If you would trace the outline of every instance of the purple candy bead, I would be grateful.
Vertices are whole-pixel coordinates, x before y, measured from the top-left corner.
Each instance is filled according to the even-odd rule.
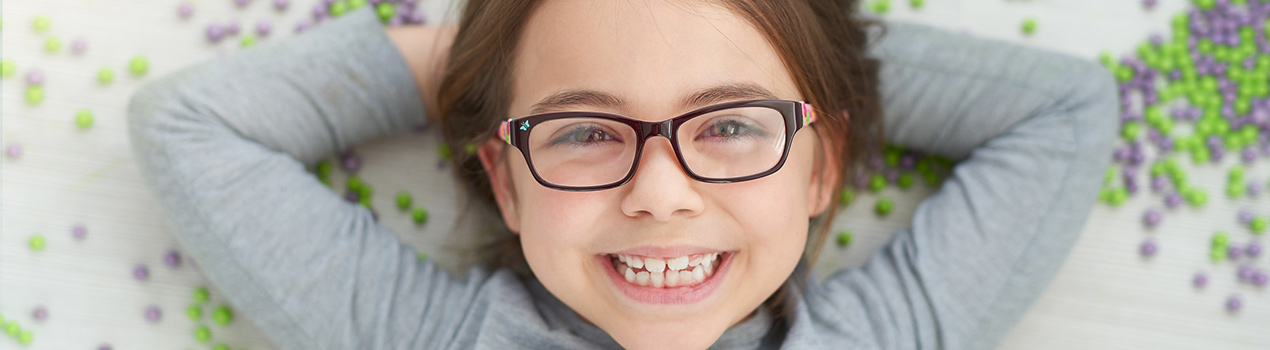
[[[274,0],[273,4],[276,11],[286,11],[290,4],[290,0]]]
[[[350,174],[356,174],[360,169],[362,165],[362,161],[360,157],[354,154],[346,157],[341,158],[341,165],[344,171]]]
[[[1118,148],[1113,151],[1113,160],[1120,162],[1126,161],[1129,157],[1130,153],[1129,149],[1125,148]]]
[[[1167,178],[1160,176],[1153,176],[1151,183],[1151,188],[1153,192],[1161,192],[1169,186],[1169,181]]]
[[[28,72],[26,78],[26,82],[31,85],[41,85],[45,82],[45,77],[41,70],[37,69],[33,69]]]
[[[241,30],[241,25],[237,22],[230,22],[225,28],[225,33],[229,36],[234,36],[239,34]]]
[[[46,307],[42,305],[36,307],[33,311],[32,315],[36,322],[41,322],[45,321],[48,317],[48,311]]]
[[[421,25],[426,24],[426,19],[422,13],[413,12],[407,14],[407,22],[411,24]]]
[[[1144,2],[1144,6],[1148,9],[1152,9],[1156,6],[1157,2],[1157,0],[1145,0]]]
[[[895,169],[886,169],[884,172],[884,176],[887,180],[887,181],[891,183],[895,183],[898,179],[899,175],[899,171]]]
[[[345,199],[349,202],[353,203],[357,203],[360,199],[360,194],[356,191],[349,191],[345,193]]]
[[[1232,294],[1227,300],[1226,307],[1229,311],[1234,312],[1238,311],[1242,306],[1242,302],[1240,298],[1237,294]]]
[[[1172,209],[1177,207],[1181,204],[1182,200],[1181,196],[1176,193],[1171,193],[1165,196],[1165,204],[1167,208]]]
[[[182,19],[186,19],[192,16],[194,9],[193,5],[189,3],[183,3],[178,6],[178,11],[177,9],[178,14]]]
[[[1157,252],[1158,248],[1156,244],[1153,240],[1149,239],[1142,244],[1140,250],[1142,255],[1146,257],[1150,257],[1154,256]]]
[[[6,148],[6,155],[11,159],[16,159],[20,158],[23,152],[23,149],[21,145],[15,142],[11,142]]]
[[[1152,208],[1147,210],[1144,214],[1143,218],[1143,222],[1149,227],[1153,227],[1157,226],[1160,222],[1162,218],[1161,212],[1158,209]]]
[[[1254,217],[1253,213],[1247,209],[1242,209],[1237,213],[1237,218],[1238,222],[1242,225],[1248,225]]]
[[[213,43],[216,43],[222,40],[226,35],[225,29],[223,26],[216,24],[209,24],[206,29],[205,33],[208,40]]]
[[[71,50],[73,54],[81,55],[85,53],[87,48],[87,43],[85,39],[81,38],[77,38],[72,41]]]
[[[1224,156],[1224,150],[1220,148],[1214,148],[1210,150],[1210,158],[1212,163],[1219,163]]]
[[[1194,276],[1192,281],[1194,286],[1198,288],[1202,288],[1205,287],[1208,281],[1208,278],[1206,274],[1202,272],[1197,272]]]
[[[263,37],[267,37],[271,33],[272,25],[267,21],[263,20],[258,22],[256,26],[256,31],[258,36]]]
[[[164,255],[164,262],[168,267],[175,268],[179,267],[181,262],[181,256],[179,252],[175,250],[171,250]]]
[[[1228,258],[1233,261],[1238,260],[1242,255],[1243,250],[1236,246],[1232,245],[1228,247],[1227,252]]]
[[[1250,280],[1254,272],[1253,268],[1250,266],[1245,264],[1241,264],[1238,268],[1237,273],[1238,280],[1242,282],[1246,282]]]
[[[297,34],[305,32],[309,28],[309,24],[306,22],[301,22],[296,24],[295,29],[295,33]]]
[[[1248,257],[1250,258],[1254,258],[1259,256],[1262,250],[1261,245],[1256,242],[1250,242],[1245,250]]]
[[[149,269],[144,265],[138,264],[134,269],[133,273],[133,277],[138,280],[143,281],[148,280],[150,273]]]
[[[160,309],[156,306],[151,306],[146,309],[145,314],[146,319],[151,322],[157,322],[161,319],[162,313]]]
[[[74,239],[78,240],[82,240],[86,238],[87,230],[84,224],[76,224],[72,229],[72,235]]]
[[[1255,161],[1257,156],[1256,152],[1253,148],[1249,147],[1245,147],[1241,152],[1241,159],[1245,164],[1249,164]]]
[[[916,159],[917,158],[910,154],[905,154],[900,157],[899,165],[901,170],[911,170],[915,165]]]
[[[113,348],[111,345],[107,344],[103,344],[99,346],[97,350],[113,350]]]
[[[1255,285],[1259,287],[1264,287],[1267,283],[1268,276],[1266,272],[1262,270],[1255,270],[1252,275],[1251,282]]]
[[[250,3],[250,0],[234,0],[235,3],[237,7],[242,8],[246,6]]]

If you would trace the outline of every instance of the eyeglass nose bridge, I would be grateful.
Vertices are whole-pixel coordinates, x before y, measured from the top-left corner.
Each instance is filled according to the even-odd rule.
[[[672,136],[673,123],[673,119],[667,119],[667,120],[656,122],[651,122],[641,121],[639,124],[639,138],[642,144],[643,143],[655,136],[662,136],[664,137],[673,144],[674,140]]]

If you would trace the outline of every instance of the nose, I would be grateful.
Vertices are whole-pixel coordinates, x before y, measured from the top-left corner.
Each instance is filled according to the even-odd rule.
[[[666,137],[653,137],[646,142],[634,175],[626,187],[627,191],[624,195],[621,205],[623,212],[630,217],[650,216],[658,221],[668,221],[676,216],[691,217],[700,214],[704,208],[703,198],[693,187],[696,181],[690,178],[677,160],[672,146]]]

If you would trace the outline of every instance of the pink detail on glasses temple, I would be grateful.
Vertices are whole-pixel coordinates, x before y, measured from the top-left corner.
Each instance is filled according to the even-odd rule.
[[[803,126],[808,125],[816,121],[817,117],[815,112],[812,106],[807,103],[803,103],[804,123]]]
[[[504,120],[500,125],[498,133],[499,138],[503,139],[506,143],[511,144],[510,135],[511,137],[510,131],[510,127],[512,119]]]

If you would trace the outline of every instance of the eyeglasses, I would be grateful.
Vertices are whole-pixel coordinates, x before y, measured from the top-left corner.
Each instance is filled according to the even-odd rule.
[[[633,176],[646,140],[656,136],[666,137],[671,143],[681,166],[692,179],[709,183],[733,183],[757,179],[777,172],[786,160],[795,132],[816,121],[816,115],[811,105],[801,101],[773,100],[752,100],[725,103],[701,108],[664,121],[650,122],[613,114],[577,111],[546,113],[503,121],[499,127],[499,138],[519,149],[536,180],[545,187],[568,191],[591,191],[615,188],[628,182]]]

